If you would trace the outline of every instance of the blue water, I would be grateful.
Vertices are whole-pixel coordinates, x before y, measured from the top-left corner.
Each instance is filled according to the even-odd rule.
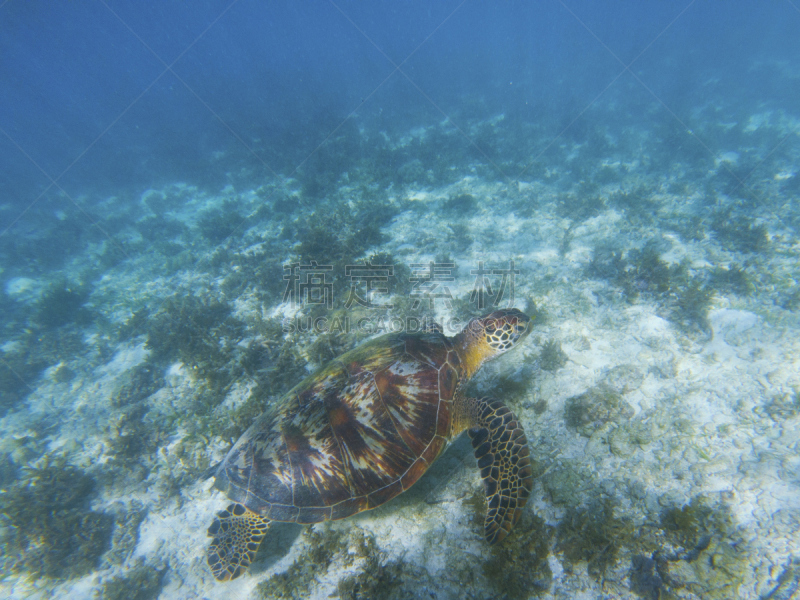
[[[618,111],[643,124],[671,110],[676,132],[697,105],[722,100],[743,107],[791,108],[800,84],[753,65],[760,60],[798,64],[797,11],[793,3],[705,2],[515,2],[357,3],[161,2],[146,9],[134,2],[25,3],[13,0],[2,5],[0,119],[3,168],[1,195],[16,207],[26,207],[56,181],[68,195],[99,196],[143,189],[178,179],[212,185],[224,180],[224,171],[243,167],[288,175],[348,120],[377,129],[398,130],[433,123],[465,110],[469,101],[481,101],[469,117],[478,118],[505,112],[524,122],[543,124],[555,136],[591,105],[624,91]],[[638,98],[665,103],[652,114],[643,114]],[[226,152],[225,161],[210,161],[210,153]],[[3,217],[6,229],[14,211]]]

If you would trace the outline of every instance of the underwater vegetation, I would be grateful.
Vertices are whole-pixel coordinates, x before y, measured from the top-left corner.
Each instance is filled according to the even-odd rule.
[[[712,216],[710,227],[718,240],[728,249],[751,253],[763,252],[768,248],[769,242],[768,231],[765,225],[757,225],[752,217],[741,214],[734,214],[732,207],[715,212]]]
[[[360,257],[365,250],[383,243],[386,238],[379,228],[391,220],[399,211],[399,207],[381,198],[370,200],[361,200],[354,202],[352,206],[344,207],[338,205],[332,206],[330,211],[319,210],[311,214],[308,220],[298,228],[296,252],[301,261],[306,263],[314,259],[320,264],[334,264],[351,262]]]
[[[627,190],[619,190],[611,194],[608,199],[609,204],[625,213],[629,222],[635,225],[648,225],[653,223],[656,219],[658,208],[658,204],[653,198],[653,190],[643,186],[640,186],[636,188]]]
[[[112,405],[116,407],[122,407],[138,403],[151,395],[163,387],[165,382],[162,371],[155,366],[149,363],[145,363],[136,367],[127,373],[112,398]]]
[[[566,365],[569,359],[565,352],[562,350],[561,343],[554,339],[550,339],[543,344],[538,358],[540,368],[546,371],[554,372]]]
[[[561,217],[573,219],[577,223],[584,221],[600,214],[606,207],[605,199],[599,195],[597,187],[591,184],[585,182],[581,182],[578,187],[578,191],[574,193],[561,194],[558,199],[556,206],[556,214]]]
[[[59,281],[50,285],[36,305],[33,317],[34,322],[43,328],[57,328],[71,323],[86,324],[92,319],[92,313],[84,307],[91,290],[86,286],[71,284],[66,281]]]
[[[96,483],[90,475],[66,463],[62,458],[46,458],[41,465],[24,470],[22,476],[0,494],[0,510],[4,524],[1,560],[5,571],[26,571],[31,577],[70,578],[84,575],[97,567],[100,557],[110,546],[113,516],[91,510],[90,503]]]
[[[236,369],[230,365],[230,349],[240,341],[244,333],[244,323],[231,316],[231,306],[216,300],[202,300],[194,296],[179,294],[167,299],[157,313],[149,318],[146,323],[147,339],[146,346],[152,353],[152,361],[164,365],[172,361],[180,360],[198,377],[204,379],[210,389],[217,393],[223,393],[236,374]]]
[[[620,394],[605,383],[601,383],[581,394],[567,399],[565,407],[565,420],[568,426],[573,427],[583,436],[589,437],[609,421],[618,424],[631,418],[634,414],[633,408],[624,400]]]
[[[795,392],[774,397],[767,402],[762,406],[755,409],[758,414],[766,414],[772,419],[777,422],[796,417],[800,414],[800,390],[793,390]]]
[[[701,275],[692,275],[686,262],[670,265],[662,259],[655,243],[648,243],[641,249],[632,249],[626,252],[605,247],[596,248],[586,273],[591,277],[607,280],[622,291],[626,300],[631,303],[635,302],[641,293],[658,301],[669,320],[688,332],[698,330],[707,334],[710,330],[707,318],[714,292],[712,287],[706,283]]]
[[[51,285],[39,301],[32,306],[9,311],[7,320],[3,323],[7,337],[0,355],[0,415],[19,404],[35,386],[42,372],[48,367],[71,361],[83,354],[87,347],[82,330],[75,325],[86,324],[92,320],[94,314],[84,307],[89,288],[69,285],[62,281]],[[65,363],[53,372],[56,382],[67,382],[75,375]]]
[[[238,203],[231,200],[226,200],[222,206],[208,211],[202,215],[198,221],[198,228],[200,232],[207,240],[213,244],[220,244],[235,233],[244,234],[243,224],[246,217],[238,212]]]
[[[594,501],[585,507],[570,507],[556,528],[556,551],[562,553],[567,560],[573,564],[583,562],[587,563],[588,573],[598,580],[603,578],[608,568],[616,562],[623,547],[631,542],[635,534],[634,524],[628,519],[615,517],[615,504],[610,498]]]
[[[426,572],[417,573],[415,569],[402,562],[387,562],[385,556],[376,545],[373,536],[352,525],[344,530],[323,526],[305,529],[302,534],[305,547],[303,551],[287,571],[277,574],[259,585],[257,589],[261,598],[268,599],[274,598],[299,600],[307,597],[312,586],[321,578],[325,577],[332,564],[341,565],[350,572],[337,583],[338,597],[347,600],[403,598],[412,597],[420,584],[420,578],[428,576]],[[414,582],[414,588],[408,588],[409,581]]]
[[[510,600],[525,599],[549,590],[552,579],[552,572],[547,560],[553,537],[553,528],[527,510],[509,535],[501,544],[491,546],[488,557],[481,566],[484,575],[498,597]]]
[[[450,197],[442,203],[442,209],[447,212],[454,213],[461,216],[469,215],[477,210],[479,206],[477,199],[471,194],[466,193]]]
[[[0,364],[0,415],[4,414],[19,403],[29,393],[42,371],[48,366],[48,362],[38,355],[35,346],[19,344],[10,352],[3,352]]]
[[[712,504],[708,499],[698,495],[689,503],[680,507],[675,506],[665,509],[660,516],[659,530],[663,535],[660,549],[654,551],[646,546],[633,558],[630,573],[631,589],[641,597],[647,599],[680,598],[684,590],[705,599],[720,600],[739,597],[738,590],[752,561],[750,549],[736,532],[728,507],[723,503]]]
[[[732,263],[728,268],[716,267],[709,277],[709,285],[714,288],[724,292],[730,292],[740,296],[748,296],[755,290],[755,286],[747,272],[737,265]]]
[[[123,575],[104,582],[99,592],[99,600],[151,600],[158,597],[162,588],[162,581],[166,570],[160,570],[142,563],[126,571]]]
[[[153,243],[160,243],[165,244],[167,240],[174,239],[187,232],[187,228],[183,223],[176,219],[159,216],[149,216],[137,222],[135,228],[146,241]]]

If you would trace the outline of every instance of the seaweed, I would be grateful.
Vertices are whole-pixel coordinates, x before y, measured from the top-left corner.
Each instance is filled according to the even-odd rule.
[[[800,288],[796,289],[783,295],[782,296],[779,301],[779,306],[786,310],[792,311],[797,310],[800,306]]]
[[[719,267],[712,272],[709,279],[709,285],[721,291],[729,291],[741,296],[748,296],[753,292],[755,288],[749,275],[737,265],[733,264],[727,269]]]
[[[567,355],[562,350],[560,342],[552,339],[543,344],[538,360],[540,368],[547,371],[554,372],[566,365],[569,359]]]
[[[187,227],[181,222],[172,218],[166,218],[162,216],[150,216],[136,223],[136,229],[144,239],[150,242],[162,243],[167,240],[176,238],[187,231]]]
[[[33,321],[40,326],[46,328],[56,328],[71,324],[86,324],[92,320],[92,312],[84,307],[90,292],[87,286],[71,284],[64,280],[60,280],[50,285],[36,305]]]
[[[491,394],[502,399],[507,403],[513,405],[521,402],[526,396],[532,392],[533,383],[537,372],[533,365],[526,365],[512,373],[502,375],[493,381],[491,389],[487,391]]]
[[[597,190],[592,186],[588,184],[583,184],[580,188],[577,193],[561,194],[558,199],[555,209],[556,214],[560,217],[572,219],[577,222],[582,222],[597,215],[605,209],[605,199],[597,194]]]
[[[150,409],[147,404],[141,401],[136,402],[121,409],[118,419],[110,428],[108,442],[110,455],[113,461],[128,466],[136,466],[135,459],[141,455],[154,453],[158,446],[159,434],[166,422],[160,421],[156,423],[145,422],[145,418]]]
[[[119,327],[118,334],[118,340],[123,341],[148,333],[150,311],[145,307],[136,311]]]
[[[73,359],[85,349],[85,340],[81,331],[75,328],[67,327],[43,330],[34,327],[23,329],[19,338],[6,346],[0,357],[0,415],[19,404],[33,389],[42,372],[49,366],[61,364],[54,373],[55,380],[63,382],[69,379],[71,370],[63,362]]]
[[[123,382],[115,392],[112,397],[112,406],[117,407],[121,407],[137,403],[158,391],[165,383],[162,372],[154,365],[148,363],[144,363],[125,373]]]
[[[657,573],[662,585],[658,590],[666,595],[678,590],[686,589],[704,598],[719,600],[738,596],[738,588],[743,582],[747,567],[752,559],[748,544],[740,539],[733,524],[729,508],[722,502],[713,507],[705,497],[697,496],[682,507],[674,506],[664,509],[660,515],[661,529],[666,538],[662,542],[664,550],[653,554]]]
[[[629,221],[635,224],[646,225],[652,224],[655,219],[658,208],[658,204],[652,197],[652,190],[642,187],[629,190],[619,190],[611,194],[608,200],[609,204],[625,212]]]
[[[772,398],[761,407],[756,407],[756,412],[760,414],[766,414],[774,421],[778,422],[796,417],[800,414],[800,390],[795,389],[793,393],[780,396],[775,396]]]
[[[238,232],[242,232],[241,227],[247,218],[237,211],[237,203],[231,200],[226,200],[221,207],[208,211],[202,215],[198,221],[198,228],[201,234],[210,242],[215,244],[219,244],[223,242],[228,238]]]
[[[494,591],[493,597],[506,598],[510,600],[523,599],[546,592],[551,587],[552,573],[547,560],[553,535],[553,528],[549,526],[540,518],[529,511],[524,511],[521,519],[503,542],[490,547],[487,558],[482,565],[482,571]]]
[[[16,481],[0,495],[0,509],[7,524],[2,561],[11,570],[24,571],[34,577],[69,578],[81,576],[96,568],[100,558],[110,545],[113,516],[91,510],[89,503],[95,487],[95,481],[90,475],[70,465],[62,458],[45,457],[40,465],[26,470],[22,478]]]
[[[697,328],[706,333],[711,331],[707,318],[714,292],[697,278],[693,278],[686,286],[675,291],[674,298],[674,304],[669,316],[672,321],[688,330]]]
[[[475,212],[478,208],[478,200],[472,195],[467,193],[450,197],[442,203],[442,209],[447,212],[457,213],[461,215],[466,215]]]
[[[640,250],[632,249],[626,255],[622,252],[601,246],[595,249],[592,260],[587,268],[587,274],[592,277],[605,279],[622,289],[627,301],[632,303],[637,300],[640,294],[644,294],[659,301],[670,320],[686,331],[700,330],[706,333],[710,330],[707,318],[714,292],[710,286],[706,285],[701,277],[690,275],[688,263],[684,262],[670,266],[663,260],[654,243],[650,242]]]
[[[377,547],[373,536],[354,526],[345,532],[331,526],[319,526],[305,529],[302,535],[306,546],[303,552],[286,571],[273,576],[258,586],[257,590],[261,598],[286,598],[299,599],[308,597],[311,586],[326,574],[331,564],[335,562],[342,562],[350,574],[338,582],[338,596],[344,599],[353,600],[362,598],[379,599],[391,597],[392,592],[402,584],[402,572],[405,566],[401,563],[384,564],[384,555]]]
[[[123,576],[118,576],[104,582],[99,592],[99,600],[151,600],[156,598],[160,595],[163,584],[163,579],[166,569],[157,569],[140,561],[136,566],[126,571]]]
[[[328,213],[318,212],[311,216],[308,223],[303,225],[297,235],[299,239],[294,249],[299,263],[303,265],[316,264],[329,268],[325,275],[327,283],[331,284],[332,299],[337,305],[344,303],[348,296],[347,292],[352,280],[347,277],[346,266],[358,264],[359,260],[368,249],[382,244],[386,239],[380,227],[397,213],[397,208],[387,201],[377,200],[373,202],[359,201],[349,210],[345,207],[338,206]],[[325,308],[325,304],[319,304],[316,309]]]
[[[26,348],[21,350],[17,350],[12,353],[4,353],[0,359],[0,415],[4,415],[8,410],[14,407],[32,391],[32,386],[46,367],[48,363]]]
[[[727,248],[749,253],[763,252],[768,248],[769,242],[768,231],[765,225],[757,225],[754,219],[746,215],[734,214],[732,208],[715,212],[712,216],[710,228],[714,233],[716,238]]]
[[[137,500],[132,500],[127,506],[121,501],[117,501],[111,506],[110,511],[114,516],[115,524],[112,534],[110,548],[103,557],[103,562],[112,565],[123,565],[133,554],[139,539],[139,529],[146,516],[146,511],[142,503]]]
[[[579,395],[571,397],[566,400],[565,411],[565,420],[568,426],[576,428],[581,435],[589,437],[608,422],[619,423],[630,419],[634,413],[632,407],[623,399],[621,395],[609,386],[602,383]]]
[[[231,306],[215,300],[201,300],[193,296],[176,295],[166,300],[159,311],[148,322],[146,347],[152,351],[152,360],[159,364],[180,359],[198,377],[204,379],[211,390],[219,394],[223,393],[241,371],[233,359],[237,353],[234,349],[244,334],[244,323],[231,316]]]
[[[573,563],[586,562],[589,574],[598,580],[602,580],[608,568],[618,559],[621,549],[633,540],[636,532],[633,523],[628,519],[615,517],[615,504],[609,497],[593,502],[585,508],[570,508],[556,528],[556,550],[563,553],[566,559]]]
[[[587,486],[588,475],[575,469],[568,462],[549,469],[543,473],[540,479],[543,489],[548,495],[553,504],[564,506],[573,504],[578,493]]]
[[[470,234],[470,229],[468,225],[464,223],[454,223],[448,226],[451,232],[448,236],[448,241],[452,243],[457,252],[464,252],[473,244],[474,239]]]

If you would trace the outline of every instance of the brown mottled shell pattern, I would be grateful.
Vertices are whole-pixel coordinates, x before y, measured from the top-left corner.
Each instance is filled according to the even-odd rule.
[[[347,353],[291,390],[273,410],[259,417],[232,449],[217,475],[216,486],[249,509],[272,520],[309,523],[342,518],[378,506],[408,489],[426,470],[443,449],[450,433],[453,398],[460,379],[460,361],[449,340],[440,332],[392,335],[369,342]]]

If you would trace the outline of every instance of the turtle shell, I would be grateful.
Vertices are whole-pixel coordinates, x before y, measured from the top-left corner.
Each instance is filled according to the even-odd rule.
[[[291,390],[272,409],[261,415],[234,445],[217,471],[215,486],[252,511],[273,520],[306,523],[342,518],[380,505],[411,487],[443,450],[451,428],[452,402],[460,377],[460,361],[449,340],[440,331],[412,334],[390,334],[366,343],[335,360]]]

